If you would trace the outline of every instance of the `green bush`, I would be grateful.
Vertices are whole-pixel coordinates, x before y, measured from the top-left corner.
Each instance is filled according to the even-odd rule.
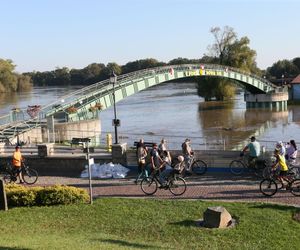
[[[82,203],[87,202],[89,199],[87,192],[83,189],[68,186],[64,186],[60,185],[48,187],[28,187],[22,186],[15,184],[9,184],[5,186],[7,198],[8,205],[12,207],[15,206],[32,206],[37,205],[39,206],[48,205],[46,206],[62,204],[63,205],[67,204]]]
[[[86,191],[82,189],[77,188],[68,186],[53,186],[51,187],[47,187],[37,193],[37,199],[36,199],[39,205],[50,205],[65,204],[69,204],[80,203],[85,202],[89,200],[89,197]]]

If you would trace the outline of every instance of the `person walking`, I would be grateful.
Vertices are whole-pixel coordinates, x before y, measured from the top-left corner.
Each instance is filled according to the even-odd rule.
[[[140,178],[147,177],[148,177],[148,172],[146,168],[145,169],[146,165],[147,149],[145,146],[142,138],[138,144],[137,151],[138,173],[138,174],[135,181],[135,184],[137,184]]]
[[[166,151],[167,151],[166,139],[165,141],[164,137],[161,141],[161,142],[158,146],[158,150],[161,157],[162,159],[163,155],[163,152]]]
[[[17,145],[15,148],[15,152],[14,150],[12,161],[13,169],[16,173],[19,178],[19,183],[24,183],[21,173],[21,169],[22,163],[23,158],[20,150],[20,147]]]
[[[184,158],[186,170],[189,172],[191,171],[190,169],[191,167],[189,163],[193,153],[190,143],[191,143],[191,140],[187,138],[186,138],[184,142],[182,144],[182,153]]]
[[[291,140],[289,141],[291,142],[287,143],[286,148],[286,152],[285,157],[287,161],[294,163],[296,161],[297,155],[297,147],[295,141],[296,140]]]

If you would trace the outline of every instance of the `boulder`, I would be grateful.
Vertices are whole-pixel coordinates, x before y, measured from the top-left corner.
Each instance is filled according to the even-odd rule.
[[[216,207],[208,207],[206,211],[204,212],[203,217],[203,225],[204,227],[213,228],[226,228],[230,225],[232,221],[232,217],[228,211],[223,207],[222,206],[218,206]]]

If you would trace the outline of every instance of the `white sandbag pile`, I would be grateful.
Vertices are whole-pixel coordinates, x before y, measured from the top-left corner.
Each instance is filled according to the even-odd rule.
[[[125,178],[129,169],[121,165],[121,164],[106,163],[101,165],[99,164],[92,164],[91,167],[91,174],[92,178],[98,178],[102,179],[113,178]],[[85,167],[85,171],[84,169],[81,174],[81,178],[88,178],[88,165],[86,165]]]

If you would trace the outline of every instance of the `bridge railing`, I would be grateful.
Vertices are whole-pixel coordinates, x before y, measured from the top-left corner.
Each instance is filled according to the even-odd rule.
[[[208,69],[223,70],[223,71],[239,73],[256,79],[262,82],[267,85],[274,90],[274,85],[267,80],[268,79],[261,78],[253,74],[234,68],[222,65],[212,64],[200,63],[198,64],[192,64],[170,65],[163,66],[147,69],[143,69],[138,71],[132,72],[118,76],[117,88],[119,88],[136,78],[140,77],[142,78],[159,74],[169,73],[172,68],[175,71],[181,71],[198,70],[201,68]],[[107,80],[101,81],[73,92],[70,94],[60,97],[58,101],[53,102],[41,108],[41,109],[38,115],[35,119],[39,119],[41,120],[54,113],[60,111],[62,111],[71,106],[77,103],[79,103],[83,100],[88,97],[92,97],[95,93],[108,92],[112,91],[113,87],[108,78]],[[27,113],[25,109],[21,111],[22,116],[12,112],[8,115],[0,117],[0,127],[5,126],[14,122],[27,121],[34,120]]]
[[[137,77],[144,77],[153,75],[158,74],[168,73],[170,69],[184,71],[201,69],[199,68],[202,67],[209,69],[212,69],[230,71],[243,74],[251,77],[256,79],[273,88],[275,86],[266,79],[257,77],[256,75],[234,68],[226,66],[213,64],[185,64],[183,65],[170,65],[152,68],[150,69],[145,69],[125,74],[118,76],[118,85],[122,86],[125,81],[128,81]],[[60,98],[62,102],[55,102],[49,105],[42,110],[47,112],[52,109],[55,104],[60,105],[62,109],[75,103],[80,101],[80,97],[85,96],[90,96],[93,92],[101,90],[111,91],[113,87],[112,86],[109,81],[109,79],[99,82],[76,91],[68,95],[64,96]],[[76,100],[76,96],[78,97]],[[102,88],[107,87],[104,89]]]

